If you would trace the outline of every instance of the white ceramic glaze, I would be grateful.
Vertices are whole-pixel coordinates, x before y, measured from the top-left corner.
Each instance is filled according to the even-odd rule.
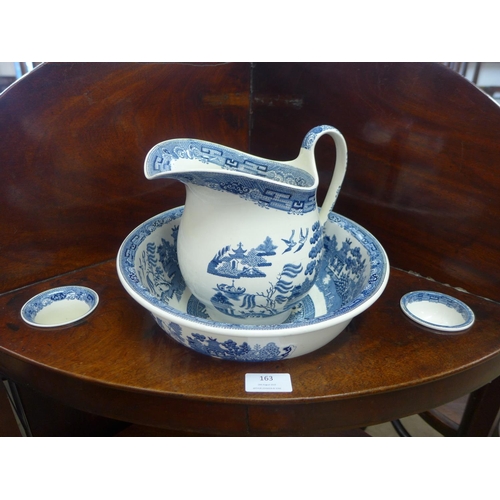
[[[306,136],[297,159],[287,162],[277,162],[250,155],[220,145],[192,139],[176,139],[162,142],[151,149],[145,160],[145,174],[148,179],[175,178],[186,184],[186,200],[177,240],[179,266],[189,289],[204,304],[211,319],[222,322],[260,325],[282,323],[291,313],[293,308],[310,290],[318,276],[323,250],[323,226],[336,201],[346,171],[347,153],[345,141],[339,131],[328,125],[313,128]],[[314,156],[315,143],[324,135],[330,135],[336,143],[337,155],[333,178],[322,209],[318,209],[316,201],[318,178]]]
[[[456,332],[465,330],[471,327],[475,320],[475,316],[471,308],[461,301],[448,295],[437,292],[427,291],[415,291],[407,294],[402,297],[400,303],[402,309],[405,314],[414,321],[429,328],[443,332]]]
[[[33,297],[25,303],[21,310],[21,316],[24,321],[32,326],[43,327],[58,327],[76,322],[89,315],[96,308],[99,301],[97,293],[90,288],[78,286],[64,286],[45,291]]]
[[[357,224],[335,213],[330,213],[325,223],[324,246],[324,257],[320,265],[316,282],[305,297],[293,306],[291,314],[283,324],[271,325],[244,325],[210,320],[205,306],[188,290],[178,264],[177,241],[183,206],[160,214],[145,222],[131,232],[121,245],[117,258],[118,276],[125,289],[135,300],[149,311],[169,336],[181,344],[198,352],[217,358],[238,361],[271,361],[301,356],[322,347],[342,332],[352,319],[370,307],[385,290],[389,275],[389,265],[386,253],[378,241],[367,231]]]

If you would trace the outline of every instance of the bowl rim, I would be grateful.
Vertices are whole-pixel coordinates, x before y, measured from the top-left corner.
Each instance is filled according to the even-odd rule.
[[[178,312],[172,307],[161,308],[144,298],[149,296],[153,301],[158,300],[141,285],[134,284],[144,290],[144,296],[137,291],[126,276],[125,254],[130,246],[133,250],[137,249],[144,239],[158,228],[179,218],[182,214],[184,207],[180,206],[175,208],[162,212],[146,220],[129,233],[120,246],[116,260],[117,271],[119,279],[126,290],[137,302],[154,315],[163,320],[167,320],[192,329],[219,335],[226,331],[234,336],[263,337],[295,335],[321,330],[349,321],[370,307],[382,294],[388,282],[390,271],[389,261],[386,252],[380,243],[369,231],[350,219],[335,212],[331,212],[325,224],[332,223],[341,223],[341,227],[353,235],[365,248],[369,244],[373,249],[369,252],[372,266],[377,259],[372,256],[377,254],[379,275],[371,275],[369,279],[370,293],[366,294],[367,285],[358,296],[356,306],[351,305],[342,307],[332,313],[328,313],[318,317],[298,323],[285,323],[274,325],[243,325],[218,322],[208,319],[195,317],[186,313]],[[145,235],[145,228],[149,226],[152,230]],[[155,224],[159,219],[163,220],[161,225]],[[365,245],[360,241],[359,237],[363,238]],[[359,300],[362,294],[366,296]]]

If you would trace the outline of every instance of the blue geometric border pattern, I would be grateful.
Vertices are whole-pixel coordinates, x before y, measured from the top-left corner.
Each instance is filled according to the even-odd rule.
[[[308,150],[312,148],[316,140],[317,136],[326,130],[335,130],[334,127],[327,125],[321,125],[314,128],[308,132],[303,141],[301,147]]]
[[[208,187],[217,191],[222,191],[237,195],[244,199],[249,200],[261,207],[269,209],[274,209],[293,214],[309,213],[317,209],[316,196],[316,190],[299,190],[292,188],[288,188],[287,185],[279,185],[265,182],[260,179],[254,179],[226,173],[206,173],[184,173],[174,174],[171,176],[186,184],[191,184]]]
[[[152,177],[158,175],[174,178],[186,184],[192,184],[231,193],[251,201],[260,206],[297,214],[306,213],[316,210],[316,194],[315,179],[308,173],[298,168],[273,161],[254,157],[220,145],[189,139],[173,139],[159,144],[148,153],[145,163],[146,177]],[[175,171],[174,163],[180,160],[195,160],[202,165],[187,172]],[[212,171],[202,166],[211,164],[219,167],[220,171]]]
[[[125,241],[117,263],[129,286],[146,299],[152,305],[181,319],[206,325],[213,326],[214,322],[204,317],[195,317],[188,313],[181,312],[149,292],[140,282],[135,270],[135,257],[137,249],[147,237],[166,224],[175,220],[180,220],[183,212],[183,207],[179,207],[158,215],[147,221],[133,231]],[[370,233],[348,219],[332,212],[329,216],[329,220],[333,222],[356,238],[367,252],[369,261],[365,264],[371,271],[368,282],[359,295],[350,303],[331,308],[322,316],[316,317],[308,315],[298,318],[297,326],[312,325],[323,322],[349,312],[370,298],[384,281],[389,270],[385,265],[384,250]],[[268,325],[237,325],[237,329],[262,330],[270,329]],[[273,325],[272,330],[290,329],[290,322],[277,325]],[[235,329],[235,325],[228,323],[217,323],[217,327],[223,329]],[[321,270],[317,281],[322,279]]]

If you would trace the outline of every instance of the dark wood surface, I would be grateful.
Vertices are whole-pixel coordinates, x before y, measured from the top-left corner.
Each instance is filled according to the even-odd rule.
[[[480,388],[500,375],[499,197],[500,111],[495,103],[450,69],[434,64],[43,64],[0,96],[0,203],[0,372],[13,381],[71,407],[108,418],[177,431],[231,435],[309,435],[373,424],[428,410]],[[114,260],[120,244],[129,231],[150,216],[183,203],[185,190],[177,182],[146,182],[141,166],[150,146],[163,139],[186,136],[202,138],[277,159],[294,159],[306,131],[322,122],[336,126],[347,137],[350,166],[335,210],[365,226],[383,243],[392,265],[390,281],[382,297],[330,344],[307,356],[277,363],[247,364],[214,360],[174,343],[156,326],[149,314],[129,297],[118,282]],[[67,329],[36,329],[23,323],[18,312],[25,301],[38,292],[59,284],[82,284],[94,288],[102,299],[95,313]],[[399,298],[408,291],[422,288],[442,291],[462,299],[476,312],[476,324],[462,335],[440,335],[410,322],[399,309]],[[291,394],[249,394],[244,391],[245,372],[290,372],[294,389]],[[316,149],[323,195],[335,159],[332,144],[322,140]]]
[[[452,400],[489,382],[497,375],[500,352],[500,337],[496,329],[500,308],[498,304],[452,290],[453,295],[466,301],[477,314],[476,325],[461,335],[441,335],[413,323],[399,309],[399,299],[407,291],[423,288],[451,293],[449,288],[393,268],[387,289],[375,305],[354,320],[340,336],[323,348],[306,356],[274,363],[243,363],[215,360],[187,349],[166,336],[147,312],[127,295],[117,278],[114,260],[0,296],[0,309],[4,311],[1,337],[0,371],[8,374],[14,381],[31,387],[76,408],[108,417],[144,425],[219,434],[268,434],[311,433],[369,425],[416,413]],[[89,286],[99,293],[101,300],[95,312],[75,326],[47,329],[30,327],[20,319],[19,310],[27,299],[43,289],[68,283]],[[246,393],[244,385],[245,373],[291,373],[293,393],[266,394]]]

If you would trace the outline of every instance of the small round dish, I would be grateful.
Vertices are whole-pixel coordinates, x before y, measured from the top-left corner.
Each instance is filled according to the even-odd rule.
[[[45,291],[33,297],[25,303],[21,310],[21,316],[24,321],[32,326],[43,327],[56,327],[71,324],[89,315],[96,307],[99,301],[98,294],[93,290],[89,288],[80,286],[64,286]]]
[[[404,295],[401,299],[400,304],[401,308],[406,315],[414,321],[422,325],[438,331],[449,332],[456,332],[465,330],[472,326],[475,320],[474,312],[463,302],[453,297],[439,292],[425,291],[414,291]]]

